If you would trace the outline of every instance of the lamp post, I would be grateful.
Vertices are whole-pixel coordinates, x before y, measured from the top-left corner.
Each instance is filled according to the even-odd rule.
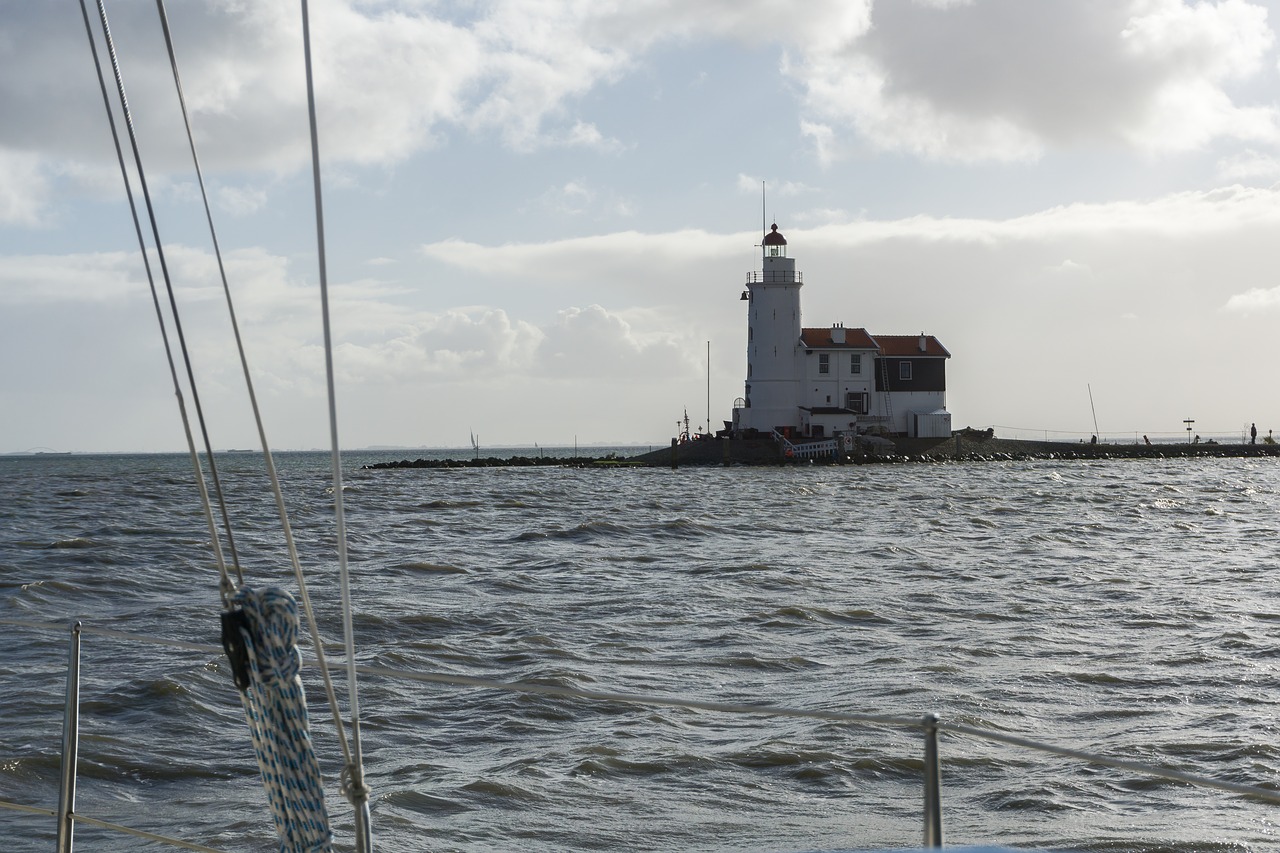
[[[1182,421],[1187,425],[1186,429],[1188,433],[1188,444],[1192,444],[1192,433],[1193,425],[1196,420],[1189,418]]]

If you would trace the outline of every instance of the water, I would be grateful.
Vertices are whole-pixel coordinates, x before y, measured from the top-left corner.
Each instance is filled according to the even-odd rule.
[[[360,471],[395,453],[347,456],[345,471],[359,658],[368,664],[596,689],[910,716],[935,711],[947,719],[1245,783],[1275,785],[1280,767],[1276,735],[1280,470],[1272,460],[1115,461],[663,470],[493,469]],[[921,752],[919,733],[531,696],[367,678],[362,684],[363,730],[378,850],[825,850],[920,844]],[[85,623],[179,640],[217,643],[217,580],[188,463],[181,456],[0,458],[0,618]],[[273,834],[236,696],[219,655],[86,636],[79,812],[232,850],[273,850]],[[1075,850],[1273,850],[1278,807],[943,734],[943,821],[949,844],[992,843]],[[67,637],[0,625],[0,799],[55,808]],[[326,637],[339,638],[327,456],[281,454],[285,490]],[[257,455],[220,456],[245,571],[254,585],[292,584]],[[340,842],[350,845],[350,810],[333,786],[340,756],[317,681],[307,674],[312,717]],[[52,819],[0,810],[5,851],[51,850]],[[164,849],[79,824],[78,846],[100,851]]]

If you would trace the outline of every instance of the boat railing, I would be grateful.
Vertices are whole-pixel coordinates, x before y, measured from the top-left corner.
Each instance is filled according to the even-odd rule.
[[[932,713],[914,717],[736,703],[690,698],[600,691],[523,682],[510,682],[448,673],[422,672],[387,667],[362,665],[355,668],[361,676],[405,681],[653,707],[668,707],[735,715],[818,720],[857,726],[869,726],[920,731],[923,744],[923,847],[943,847],[939,732],[963,736],[1114,769],[1280,804],[1280,790],[1222,780],[1169,768],[1051,744],[992,729],[944,721]],[[75,806],[80,710],[80,652],[82,635],[88,634],[129,641],[144,642],[220,655],[221,646],[178,641],[76,623],[71,624],[60,772],[59,802],[56,809],[0,800],[0,809],[49,817],[56,821],[58,853],[71,853],[76,822],[183,849],[213,853],[227,853],[217,848],[160,835],[77,812]],[[0,618],[0,624],[38,631],[67,631],[65,624]]]

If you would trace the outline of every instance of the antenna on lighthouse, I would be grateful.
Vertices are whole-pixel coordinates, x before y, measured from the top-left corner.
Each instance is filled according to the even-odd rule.
[[[769,214],[765,211],[764,191],[765,185],[763,180],[760,183],[760,268],[764,270],[764,238],[769,232]]]

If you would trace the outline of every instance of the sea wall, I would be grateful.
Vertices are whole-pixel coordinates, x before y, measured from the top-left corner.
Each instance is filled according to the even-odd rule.
[[[570,467],[574,468],[803,465],[816,464],[888,464],[913,462],[990,461],[1042,459],[1104,460],[1109,459],[1244,458],[1280,456],[1280,444],[1222,444],[1211,442],[1195,444],[1137,444],[1034,441],[997,438],[982,432],[971,431],[946,438],[918,439],[894,438],[892,448],[879,453],[858,453],[809,459],[788,459],[779,445],[771,439],[734,440],[728,439],[706,439],[679,444],[632,457],[609,456],[600,458],[540,456],[489,457],[457,459],[423,459],[390,461],[365,465],[369,469],[394,469],[413,468],[448,469],[503,467]]]

